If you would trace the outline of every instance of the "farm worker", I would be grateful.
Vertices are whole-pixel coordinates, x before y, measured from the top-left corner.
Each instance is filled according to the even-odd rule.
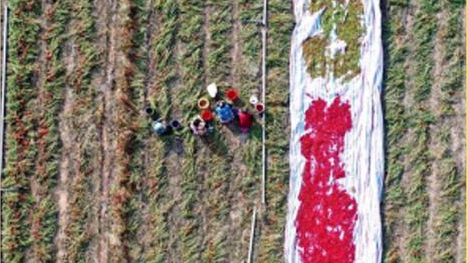
[[[228,104],[224,101],[219,101],[216,105],[215,111],[219,119],[222,124],[231,123],[234,118],[234,113],[230,105]]]
[[[250,114],[247,108],[244,108],[238,112],[238,124],[240,128],[243,133],[247,133],[253,124],[254,119],[252,114]]]
[[[190,126],[190,128],[193,134],[197,135],[202,136],[206,135],[207,133],[212,131],[212,127],[211,127],[198,115],[191,121]]]
[[[167,134],[169,131],[168,127],[161,118],[157,120],[152,122],[152,126],[153,132],[160,136],[163,135]]]

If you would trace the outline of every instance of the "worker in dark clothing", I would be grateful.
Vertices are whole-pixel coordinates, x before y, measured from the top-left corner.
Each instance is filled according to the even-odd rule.
[[[247,133],[250,129],[253,124],[254,120],[254,118],[252,114],[248,111],[248,108],[244,108],[240,110],[239,110],[237,116],[238,114],[238,124],[240,128],[243,133]]]

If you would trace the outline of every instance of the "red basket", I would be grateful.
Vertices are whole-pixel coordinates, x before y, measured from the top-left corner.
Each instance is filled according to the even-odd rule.
[[[213,119],[213,115],[211,111],[209,110],[204,110],[203,112],[202,110],[201,117],[204,121],[211,121]]]
[[[232,102],[236,101],[238,98],[238,91],[236,89],[232,88],[231,88],[227,90],[225,94],[227,100],[231,101]]]
[[[260,114],[264,112],[264,105],[261,103],[257,103],[255,106],[256,109],[259,114],[260,112]]]

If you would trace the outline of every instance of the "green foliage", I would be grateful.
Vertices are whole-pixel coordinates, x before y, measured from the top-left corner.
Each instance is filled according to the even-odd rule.
[[[229,195],[231,178],[235,175],[231,165],[233,154],[229,149],[228,142],[220,131],[221,127],[217,124],[216,131],[210,141],[212,150],[218,153],[209,155],[208,151],[204,156],[206,159],[206,171],[210,171],[207,175],[209,179],[204,185],[205,189],[211,194],[206,194],[207,212],[210,228],[206,235],[210,235],[210,239],[205,239],[204,244],[206,248],[202,253],[201,258],[201,262],[222,262],[229,258],[229,249],[227,239],[230,234],[225,228],[229,221],[229,212],[231,207]],[[231,55],[232,43],[232,30],[233,14],[232,1],[226,0],[210,0],[206,2],[206,8],[216,10],[216,12],[210,12],[208,19],[208,34],[211,40],[207,43],[207,52],[205,55],[206,81],[205,85],[215,81],[220,88],[222,93],[222,88],[234,83],[228,83],[232,68],[232,59]],[[197,147],[205,147],[198,143]],[[197,165],[204,165],[198,161]]]
[[[38,21],[40,14],[40,6],[37,2],[29,6],[27,1],[17,0],[9,2],[11,10],[9,24],[9,71],[7,100],[15,103],[6,105],[7,116],[6,123],[7,127],[5,164],[4,177],[2,187],[14,189],[13,191],[4,193],[2,203],[2,261],[9,262],[23,262],[25,250],[30,247],[32,240],[29,234],[30,224],[28,220],[33,202],[30,190],[29,178],[34,176],[34,161],[37,155],[37,148],[34,143],[36,136],[34,130],[35,121],[33,113],[35,109],[34,102],[37,96],[37,90],[32,81],[36,75],[35,66],[36,58],[39,53],[39,44],[37,40],[39,36],[40,28]]]
[[[328,73],[337,78],[345,77],[345,80],[350,80],[361,72],[359,63],[360,55],[361,37],[363,30],[361,23],[361,18],[363,11],[363,7],[361,1],[356,0],[352,1],[337,1],[323,0],[321,1],[315,1],[311,3],[311,12],[317,12],[323,10],[321,17],[321,26],[324,33],[312,37],[304,41],[302,45],[304,50],[304,54],[309,72],[313,78],[321,76],[326,78]],[[336,37],[346,43],[346,50],[342,53],[337,54],[333,57],[328,54],[328,47],[333,40],[332,37],[335,33]]]
[[[143,0],[137,1],[128,0],[121,3],[119,11],[121,19],[119,26],[120,30],[118,36],[121,40],[119,50],[122,54],[121,63],[117,66],[116,89],[117,98],[116,109],[117,140],[116,159],[116,175],[112,186],[110,211],[111,229],[117,240],[116,244],[111,244],[110,251],[110,260],[116,262],[124,259],[128,261],[140,261],[142,248],[139,243],[138,230],[141,225],[141,212],[139,208],[140,192],[144,171],[144,151],[143,146],[147,127],[142,125],[144,120],[138,109],[144,108],[146,57],[146,51],[142,48],[144,44],[148,13],[145,9],[147,2]]]
[[[456,230],[459,218],[456,202],[460,198],[458,172],[454,164],[455,153],[451,153],[451,136],[446,123],[454,113],[453,108],[455,95],[462,85],[460,55],[460,42],[456,32],[461,31],[458,18],[462,10],[454,8],[449,1],[422,1],[416,12],[413,28],[408,29],[400,22],[409,6],[409,1],[395,1],[389,3],[389,20],[384,29],[384,37],[387,41],[387,69],[385,79],[386,92],[385,97],[385,113],[387,133],[386,181],[384,213],[385,217],[385,262],[425,262],[428,256],[424,254],[428,238],[429,198],[427,191],[427,177],[431,174],[435,174],[437,182],[441,184],[440,200],[436,202],[432,227],[435,232],[429,236],[436,242],[434,260],[442,262],[450,262],[455,260],[455,252],[451,246],[457,237]],[[434,63],[434,52],[436,37],[444,40],[442,53],[445,70],[442,78],[437,79],[433,77]],[[409,237],[404,244],[396,244],[394,232],[396,226],[408,228]],[[434,112],[429,108],[429,95],[441,86],[439,109]],[[443,10],[450,10],[449,19],[445,25],[439,22],[438,14]],[[407,109],[402,102],[409,96],[413,103]],[[436,134],[430,131],[431,124],[441,128]],[[414,69],[414,74],[408,77],[407,70],[408,66]],[[412,42],[402,41],[405,35],[411,35]],[[436,152],[430,151],[429,144],[436,144]],[[405,255],[400,255],[399,246],[404,246]],[[407,179],[404,186],[402,182],[403,177]],[[402,215],[405,222],[399,221]],[[434,85],[438,82],[443,85]]]
[[[182,113],[184,123],[188,123],[198,112],[196,99],[200,96],[205,86],[204,78],[203,57],[204,31],[203,27],[204,21],[204,15],[202,11],[205,7],[205,1],[192,1],[184,0],[180,2],[180,14],[179,18],[180,26],[177,37],[178,44],[184,47],[178,59],[178,63],[184,66],[179,70],[181,78],[181,88],[174,93],[177,107],[174,107],[174,115]],[[203,245],[202,223],[197,206],[201,203],[201,190],[203,183],[201,180],[203,177],[202,171],[206,164],[203,154],[198,153],[203,146],[197,143],[196,139],[193,135],[185,133],[179,138],[175,140],[181,140],[184,151],[182,162],[181,172],[183,180],[181,184],[181,188],[183,193],[183,199],[181,205],[181,210],[184,221],[184,226],[178,233],[181,240],[180,248],[181,254],[181,260],[184,262],[202,262],[201,258],[203,250],[200,249]]]
[[[36,113],[37,123],[37,132],[38,158],[36,164],[36,174],[39,187],[34,208],[37,212],[33,215],[32,246],[36,259],[42,262],[50,262],[54,260],[54,256],[53,252],[55,249],[53,239],[56,233],[57,227],[55,219],[58,213],[56,204],[50,198],[53,193],[55,183],[58,173],[58,164],[60,157],[61,146],[58,130],[58,116],[60,112],[63,99],[63,88],[65,81],[65,69],[63,63],[61,63],[62,55],[62,47],[66,40],[63,36],[70,19],[70,2],[66,1],[62,1],[51,6],[46,12],[45,26],[43,29],[42,39],[44,40],[45,52],[44,56],[46,60],[43,66],[43,81],[38,81],[39,89],[38,101],[39,109]]]
[[[463,45],[461,39],[457,33],[464,27],[459,22],[460,16],[464,13],[464,9],[452,2],[442,1],[441,8],[449,11],[449,18],[446,24],[446,30],[439,30],[443,35],[438,36],[444,39],[445,45],[443,59],[448,62],[447,69],[444,73],[441,82],[440,112],[438,112],[437,120],[441,125],[441,129],[434,134],[432,139],[441,142],[437,153],[432,153],[433,158],[437,158],[437,177],[441,184],[440,194],[441,198],[440,205],[437,207],[435,219],[435,238],[437,244],[435,254],[435,259],[441,262],[451,262],[456,261],[457,256],[457,252],[453,250],[453,244],[458,235],[458,225],[462,218],[460,211],[463,206],[457,202],[460,201],[463,173],[456,164],[456,160],[458,153],[452,150],[453,144],[451,132],[450,122],[457,118],[455,114],[455,108],[458,102],[454,97],[459,97],[463,86],[463,64],[464,56],[461,50]]]
[[[176,65],[177,59],[174,48],[179,27],[179,20],[180,8],[177,1],[169,0],[154,1],[155,15],[161,25],[149,39],[148,55],[149,61],[154,63],[154,65],[150,64],[147,74],[155,74],[154,78],[148,81],[148,90],[147,99],[150,105],[158,109],[164,118],[169,118],[172,110],[173,103],[171,93],[171,84],[178,77]],[[167,154],[171,146],[171,140],[158,140],[158,138],[146,139],[147,144],[146,149],[150,162],[146,168],[148,186],[146,187],[145,196],[148,200],[150,217],[149,220],[151,232],[149,236],[152,241],[144,251],[142,258],[144,262],[167,262],[170,246],[169,241],[171,236],[169,222],[169,217],[173,207],[175,206],[175,201],[170,195],[168,190],[169,184],[169,175],[166,165],[166,161]],[[145,137],[154,136],[154,135],[147,133]]]
[[[408,262],[424,262],[423,243],[425,232],[426,224],[429,214],[426,208],[429,203],[428,195],[426,191],[426,179],[431,172],[431,168],[429,164],[429,125],[432,123],[433,117],[428,108],[427,102],[431,89],[433,81],[432,72],[434,60],[431,55],[435,44],[435,34],[437,30],[437,19],[436,15],[439,9],[436,1],[427,0],[422,2],[420,8],[416,14],[416,18],[413,32],[415,39],[413,45],[416,51],[412,62],[415,68],[414,81],[411,92],[415,102],[412,106],[412,116],[409,122],[409,126],[414,134],[411,139],[412,150],[409,154],[409,158],[411,165],[408,172],[411,176],[409,183],[406,190],[408,209],[405,216],[405,220],[409,227],[411,233],[410,237],[406,242],[408,255],[406,255]]]

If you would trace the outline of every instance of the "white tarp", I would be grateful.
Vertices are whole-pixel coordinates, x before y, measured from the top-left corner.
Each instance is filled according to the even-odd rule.
[[[296,236],[296,219],[300,204],[298,197],[302,183],[302,177],[305,161],[301,153],[301,145],[300,140],[304,133],[304,115],[313,100],[320,98],[330,103],[339,95],[341,99],[349,102],[353,126],[345,136],[344,151],[341,156],[346,176],[340,183],[358,204],[357,213],[358,218],[354,228],[353,238],[355,246],[355,263],[374,263],[381,262],[382,244],[382,237],[380,211],[380,202],[384,173],[383,138],[383,120],[380,96],[381,92],[383,65],[383,55],[381,37],[381,17],[379,0],[362,0],[364,10],[363,23],[365,32],[362,39],[360,63],[361,73],[349,81],[343,83],[344,80],[318,77],[314,79],[308,74],[305,60],[303,56],[302,44],[307,38],[321,32],[320,17],[320,11],[313,14],[309,12],[310,0],[293,0],[296,25],[292,38],[290,61],[290,94],[291,128],[292,133],[290,141],[290,190],[288,198],[288,209],[285,239],[285,261],[291,263],[301,262],[300,251],[307,248],[299,248]],[[342,49],[343,43],[334,43],[335,48]]]

